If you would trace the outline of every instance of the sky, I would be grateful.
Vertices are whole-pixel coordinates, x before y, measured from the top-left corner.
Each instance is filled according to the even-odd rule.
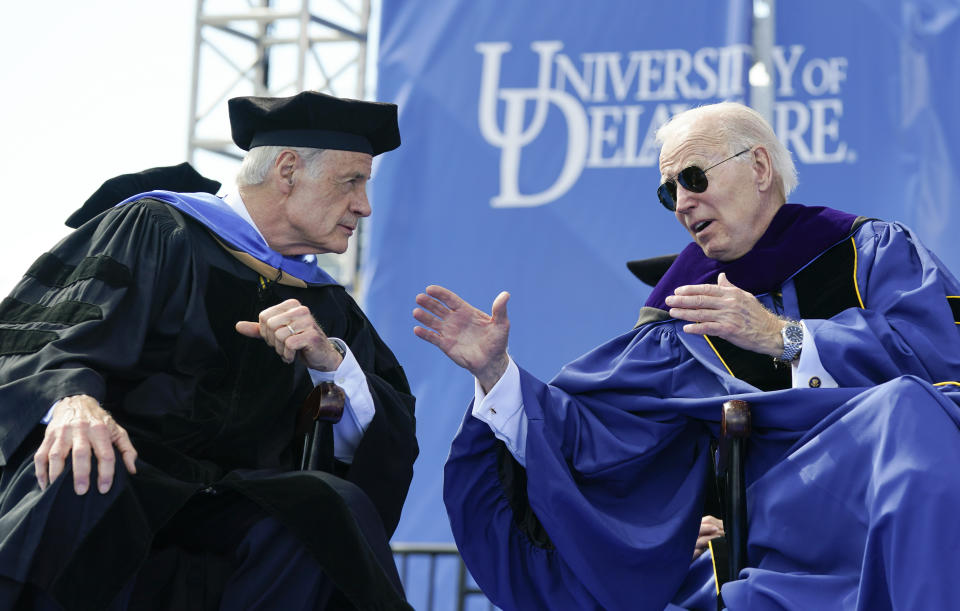
[[[186,161],[196,4],[194,0],[83,0],[48,0],[44,2],[4,2],[4,32],[0,39],[0,84],[0,114],[5,143],[0,149],[0,182],[4,189],[4,217],[0,225],[0,293],[7,295],[33,261],[70,231],[62,222],[111,176]]]

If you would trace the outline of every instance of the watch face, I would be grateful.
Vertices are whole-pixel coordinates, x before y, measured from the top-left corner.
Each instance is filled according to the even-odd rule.
[[[803,329],[801,325],[791,322],[782,328],[782,336],[784,345],[782,355],[775,358],[782,362],[790,362],[797,358],[802,349],[803,333]]]

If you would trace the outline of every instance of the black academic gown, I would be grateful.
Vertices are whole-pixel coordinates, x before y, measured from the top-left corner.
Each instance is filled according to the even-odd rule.
[[[154,199],[117,207],[75,232],[37,261],[0,308],[0,564],[0,576],[46,590],[68,608],[103,608],[143,563],[157,531],[198,494],[240,494],[286,525],[309,547],[339,589],[359,608],[402,608],[372,550],[378,545],[357,525],[356,512],[368,513],[383,525],[381,547],[396,527],[417,454],[412,397],[401,367],[360,309],[340,285],[293,287],[273,283],[234,258],[197,221]],[[233,327],[238,320],[257,320],[258,312],[291,297],[308,306],[327,334],[345,340],[365,373],[377,410],[350,465],[336,464],[337,475],[298,471],[303,439],[295,430],[298,411],[312,386],[306,367],[298,361],[288,366],[264,341],[241,336]],[[83,498],[74,495],[70,468],[42,493],[37,486],[32,459],[43,433],[40,420],[58,398],[76,394],[92,395],[127,430],[138,453],[137,475],[128,475],[118,455],[113,489],[102,496],[93,488]]]

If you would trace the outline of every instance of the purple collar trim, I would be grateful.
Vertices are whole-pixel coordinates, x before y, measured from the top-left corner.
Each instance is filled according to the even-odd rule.
[[[797,204],[785,204],[778,211],[767,230],[751,251],[735,261],[723,262],[707,258],[696,243],[688,244],[650,294],[645,306],[668,310],[664,300],[680,286],[698,284],[715,284],[720,273],[724,272],[733,284],[756,295],[771,292],[830,247],[851,235],[857,216],[822,206],[809,207]]]

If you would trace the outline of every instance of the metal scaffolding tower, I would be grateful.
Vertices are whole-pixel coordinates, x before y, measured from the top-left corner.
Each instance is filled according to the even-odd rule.
[[[227,104],[229,98],[237,96],[288,96],[307,89],[358,99],[365,99],[371,0],[197,0],[195,40],[187,159],[201,172],[228,185],[236,173],[243,152],[231,141]],[[321,265],[348,289],[355,287],[358,256],[357,240],[353,240],[344,255],[321,255]]]

